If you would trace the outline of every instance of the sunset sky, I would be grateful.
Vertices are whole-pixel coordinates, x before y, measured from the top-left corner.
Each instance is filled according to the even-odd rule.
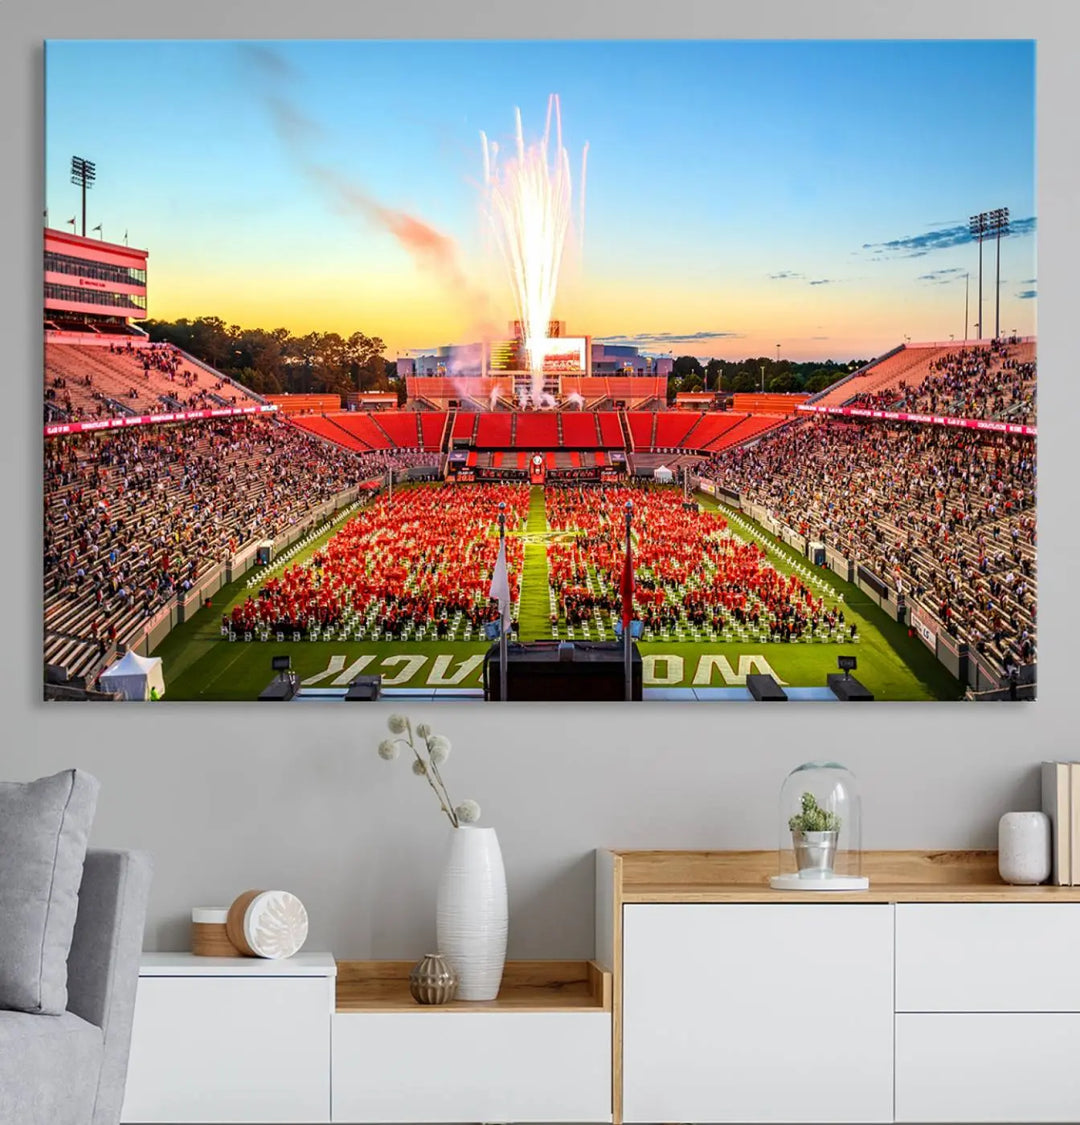
[[[46,53],[46,203],[50,227],[79,213],[79,191],[68,180],[72,154],[97,163],[97,182],[88,197],[88,228],[101,223],[105,239],[148,248],[149,313],[163,319],[214,315],[245,327],[369,333],[384,338],[388,354],[470,340],[514,315],[507,286],[482,235],[480,131],[509,147],[517,105],[529,139],[542,132],[549,93],[561,96],[564,135],[577,190],[582,147],[589,144],[583,249],[568,260],[556,312],[571,332],[637,344],[650,352],[734,358],[763,354],[798,360],[871,356],[903,341],[963,338],[965,273],[970,272],[970,335],[976,335],[978,250],[965,231],[970,214],[1007,205],[1016,231],[1001,244],[1001,328],[1029,335],[1036,327],[1034,44],[1025,41],[405,42],[50,41]],[[406,216],[450,240],[453,268],[416,254],[399,235]],[[994,331],[994,243],[984,244],[984,336]]]

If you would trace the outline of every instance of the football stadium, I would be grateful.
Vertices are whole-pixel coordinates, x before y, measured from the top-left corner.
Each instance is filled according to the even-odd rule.
[[[137,323],[145,308],[147,253],[49,229],[45,249],[45,667],[48,694],[107,695],[98,679],[128,653],[161,670],[155,693],[172,700],[254,700],[277,679],[292,681],[302,699],[344,698],[352,685],[440,698],[498,698],[491,666],[503,614],[493,584],[503,522],[508,593],[507,668],[519,698],[588,698],[610,687],[597,668],[610,664],[620,699],[626,600],[640,699],[750,699],[747,677],[767,677],[790,699],[832,698],[839,657],[856,657],[853,679],[877,700],[1015,697],[1033,692],[1036,665],[1035,342],[1031,337],[901,344],[818,393],[690,393],[669,404],[664,374],[593,374],[590,338],[549,337],[539,408],[533,408],[533,371],[512,368],[520,338],[486,349],[476,373],[404,375],[404,403],[394,395],[259,395],[186,351],[150,340]]]
[[[472,341],[384,356],[381,338],[249,333],[215,318],[151,320],[148,251],[86,235],[86,201],[96,166],[74,156],[70,179],[82,193],[82,230],[44,229],[44,677],[46,699],[319,702],[407,698],[466,700],[870,701],[1034,699],[1037,667],[1036,338],[1001,328],[1001,240],[1012,232],[1004,206],[933,237],[978,256],[978,293],[969,317],[965,269],[941,269],[923,279],[965,282],[965,333],[942,340],[884,339],[873,358],[824,366],[812,378],[779,355],[733,363],[699,360],[592,334],[585,315],[559,296],[571,240],[584,224],[586,153],[572,176],[558,97],[551,96],[541,139],[528,140],[518,113],[514,140],[502,150],[483,134],[482,203],[513,321]],[[472,285],[439,232],[321,174],[366,220],[459,290]],[[992,300],[983,303],[984,242],[998,253]],[[335,378],[314,378],[322,345],[335,348]],[[301,115],[290,107],[282,144],[294,143]],[[281,379],[262,361],[270,348]]]

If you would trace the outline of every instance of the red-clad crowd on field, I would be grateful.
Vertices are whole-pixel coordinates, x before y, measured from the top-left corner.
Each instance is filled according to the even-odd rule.
[[[286,568],[222,620],[231,631],[336,629],[354,622],[396,638],[406,631],[430,627],[435,637],[450,637],[467,626],[474,632],[498,614],[488,597],[498,549],[497,522],[500,502],[505,504],[507,532],[523,527],[529,510],[528,486],[487,484],[470,486],[419,486],[390,497],[385,495],[354,517],[307,563]],[[523,549],[520,537],[507,535],[511,601],[516,601]]]
[[[618,617],[621,613],[619,587],[625,552],[625,504],[630,501],[635,579],[635,615],[649,632],[665,634],[689,626],[718,633],[735,623],[780,641],[792,641],[822,628],[832,632],[844,626],[843,610],[829,606],[796,575],[785,575],[771,565],[760,545],[730,536],[726,519],[718,513],[684,509],[680,491],[646,486],[637,488],[567,489],[547,491],[547,517],[551,529],[580,532],[575,537],[553,542],[548,548],[549,582],[558,606],[552,622],[576,626],[592,620],[596,609]]]
[[[1036,595],[1035,444],[1034,439],[931,426],[814,420],[788,427],[750,447],[727,451],[697,466],[695,470],[770,511],[780,521],[807,538],[822,541],[869,570],[910,603],[919,603],[950,635],[966,641],[1003,671],[1036,661]]]

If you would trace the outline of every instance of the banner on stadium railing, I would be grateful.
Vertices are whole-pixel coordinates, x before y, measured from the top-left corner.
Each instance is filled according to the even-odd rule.
[[[1005,422],[927,414],[914,414],[903,412],[855,407],[810,405],[802,403],[797,409],[801,412],[810,412],[849,417],[855,417],[938,425],[984,431],[1033,436],[1037,436],[1037,427]]]
[[[911,607],[909,618],[912,626],[920,638],[931,651],[936,653],[937,637],[937,624],[922,607],[916,604]]]
[[[856,573],[857,579],[867,586],[880,598],[887,600],[889,596],[889,591],[887,585],[875,574],[861,564],[856,566]]]
[[[45,424],[44,436],[48,437],[145,425],[276,412],[277,406],[256,404],[251,406],[169,412],[147,415],[113,417],[80,422]]]
[[[716,486],[714,482],[706,478],[701,478],[696,481],[696,487],[707,494],[714,496],[716,495]]]
[[[528,477],[528,470],[512,468],[484,468],[476,467],[475,472],[475,480],[480,481],[525,481]],[[460,472],[459,479],[464,479]]]

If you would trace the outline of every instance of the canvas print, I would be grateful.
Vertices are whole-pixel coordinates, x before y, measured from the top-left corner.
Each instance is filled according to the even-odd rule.
[[[416,699],[477,701],[1032,701],[1037,673],[1035,59],[1033,41],[51,41],[46,44],[43,334],[43,686],[47,700],[332,702]]]

